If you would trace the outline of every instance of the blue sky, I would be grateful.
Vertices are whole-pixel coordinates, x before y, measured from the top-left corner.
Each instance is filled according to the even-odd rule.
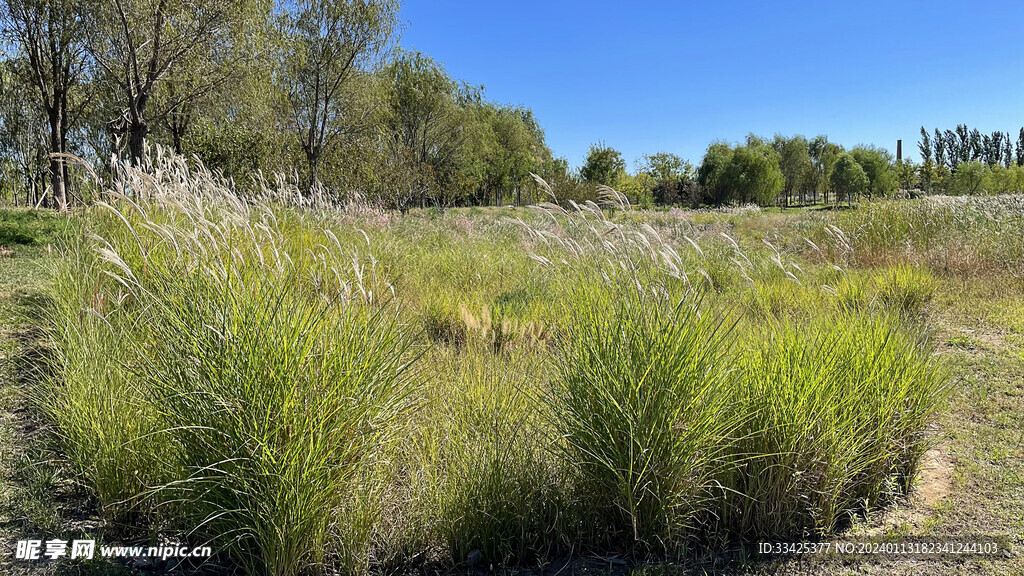
[[[742,140],[747,133],[825,135],[846,146],[870,142],[895,151],[896,139],[903,138],[905,155],[916,157],[920,126],[950,128],[961,122],[984,131],[1009,130],[1015,134],[1024,123],[1024,2],[871,1],[819,2],[607,2],[406,0],[401,46],[424,51],[445,65],[452,77],[485,86],[489,100],[532,107],[543,126],[551,149],[577,166],[592,143],[600,140],[622,151],[630,167],[640,154],[662,151],[674,152],[697,164],[711,140]]]

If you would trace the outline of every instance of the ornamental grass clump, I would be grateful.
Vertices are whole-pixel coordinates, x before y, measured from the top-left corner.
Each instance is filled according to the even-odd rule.
[[[747,416],[741,441],[735,447],[738,466],[721,481],[730,488],[721,517],[727,532],[737,536],[760,538],[830,532],[845,519],[907,491],[930,441],[925,429],[946,395],[942,372],[923,345],[906,336],[897,317],[845,314],[800,324],[784,322],[753,330],[755,344],[746,350],[739,360],[742,371],[741,410]]]
[[[728,464],[727,451],[740,418],[734,407],[735,370],[721,318],[688,300],[674,304],[634,292],[618,302],[581,297],[567,334],[559,344],[557,369],[547,402],[560,439],[563,458],[578,474],[576,490],[583,511],[586,536],[595,546],[637,553],[651,552],[675,554],[682,551],[690,538],[697,538],[705,508],[718,491],[716,478]]]
[[[364,569],[373,532],[366,530],[338,540],[339,528],[368,520],[375,512],[365,496],[380,490],[379,459],[403,409],[408,373],[406,369],[407,347],[394,318],[385,313],[296,299],[286,285],[255,278],[246,286],[216,286],[201,277],[164,282],[153,293],[152,343],[138,372],[178,457],[181,477],[156,489],[158,500],[172,504],[182,523],[214,542],[249,573],[296,574],[302,567],[324,565],[328,559],[356,573]]]
[[[883,306],[888,309],[908,317],[915,317],[920,315],[931,300],[936,287],[936,281],[928,271],[904,264],[891,268],[878,282],[878,296]]]
[[[190,174],[183,165],[169,164],[164,179],[142,178],[127,167],[125,181],[141,188],[131,195],[148,199],[140,203],[116,191],[89,216],[93,234],[68,249],[55,277],[55,300],[49,331],[57,350],[57,375],[47,390],[51,417],[81,473],[96,489],[106,511],[146,512],[136,528],[173,530],[194,542],[213,545],[220,556],[248,573],[292,575],[331,566],[350,574],[366,571],[379,515],[377,496],[383,491],[388,448],[407,406],[412,340],[400,324],[398,311],[354,247],[344,245],[330,232],[308,226],[288,206],[245,203],[229,193],[208,173]]]

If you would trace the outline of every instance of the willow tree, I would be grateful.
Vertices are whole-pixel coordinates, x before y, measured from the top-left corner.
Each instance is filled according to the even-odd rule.
[[[67,153],[67,136],[81,111],[81,87],[88,68],[84,41],[85,27],[77,9],[77,3],[69,0],[1,0],[0,5],[0,28],[4,40],[11,44],[26,63],[23,74],[29,85],[33,86],[48,123],[50,180],[53,196],[61,210],[67,208],[67,171],[63,155]]]
[[[830,176],[831,184],[836,193],[837,203],[841,196],[845,196],[851,206],[854,195],[858,196],[867,192],[869,185],[869,178],[865,171],[852,155],[844,152],[839,155]]]
[[[167,81],[176,68],[187,66],[195,72],[216,55],[226,51],[239,26],[255,13],[268,10],[266,0],[111,0],[90,4],[86,11],[89,34],[87,45],[89,52],[103,73],[103,81],[113,88],[119,110],[111,125],[118,134],[127,135],[131,162],[136,165],[142,162],[146,137],[151,130],[150,104],[160,84]],[[218,81],[219,76],[198,74],[199,81],[179,86],[193,92],[203,90],[207,83]]]
[[[391,46],[397,32],[400,3],[396,0],[344,0],[329,2],[314,0],[300,0],[288,6],[281,18],[283,47],[279,80],[283,83],[294,126],[307,160],[307,185],[312,186],[319,182],[319,170],[324,156],[344,136],[367,129],[367,108],[350,105],[352,98],[351,90],[360,74],[373,67]]]
[[[384,70],[384,76],[391,87],[387,119],[389,151],[394,170],[409,170],[409,184],[402,201],[396,203],[404,210],[408,202],[418,195],[423,207],[428,193],[442,209],[458,200],[456,176],[460,151],[465,140],[464,112],[457,102],[462,87],[450,78],[441,66],[428,56],[419,52],[402,50],[398,52]]]
[[[742,204],[752,201],[764,206],[776,199],[783,188],[784,177],[779,165],[779,154],[771,147],[761,141],[748,137],[748,144],[735,149],[722,177],[725,187],[730,190],[733,198],[738,198]]]

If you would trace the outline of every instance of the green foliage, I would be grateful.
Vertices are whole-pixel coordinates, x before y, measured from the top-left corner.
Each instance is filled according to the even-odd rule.
[[[865,191],[869,197],[880,197],[890,195],[897,187],[898,181],[892,169],[893,159],[890,153],[884,149],[871,146],[859,146],[851,149],[850,154],[861,167],[868,178],[868,185]]]
[[[988,166],[980,162],[967,162],[957,166],[956,170],[953,173],[947,188],[948,193],[956,195],[974,195],[984,192],[984,184],[990,172]]]
[[[591,146],[584,164],[580,169],[580,175],[587,183],[599,184],[616,187],[621,177],[625,175],[625,162],[620,152],[600,142]]]
[[[995,165],[990,169],[982,186],[986,192],[993,194],[999,194],[1018,193],[1024,190],[1024,167],[1016,165],[1006,168],[1000,165]]]
[[[922,139],[919,144],[924,162],[931,161],[933,151],[935,164],[950,171],[956,171],[961,164],[979,162],[991,167],[1002,165],[1005,169],[1015,165],[1022,165],[1022,144],[1024,137],[1019,135],[1015,143],[1010,132],[995,131],[990,134],[981,134],[978,129],[969,129],[966,125],[960,124],[953,130],[945,130],[935,129],[934,138],[930,137],[927,131],[922,127]],[[1024,135],[1024,127],[1019,132]]]
[[[784,177],[779,166],[779,156],[770,146],[754,142],[744,146],[737,146],[723,176],[724,184],[733,198],[742,203],[755,202],[762,205],[772,202],[783,189]]]
[[[715,142],[708,147],[697,173],[697,181],[716,205],[720,205],[728,201],[730,192],[726,176],[726,172],[732,160],[734,152],[731,146],[724,142]]]
[[[367,127],[351,115],[349,108],[352,101],[352,85],[363,71],[373,66],[392,43],[397,32],[400,5],[397,0],[347,1],[326,3],[308,0],[288,4],[280,16],[282,31],[282,55],[279,72],[276,76],[290,108],[293,133],[304,153],[307,165],[305,183],[308,188],[320,182],[320,170],[324,156],[337,146],[344,135],[366,131]]]
[[[144,353],[140,369],[162,431],[171,431],[170,445],[185,476],[161,489],[160,500],[180,502],[183,525],[195,527],[218,546],[226,546],[231,559],[252,573],[296,573],[301,566],[323,564],[325,552],[333,546],[332,526],[343,513],[346,524],[355,525],[373,510],[361,509],[355,495],[370,496],[375,489],[366,477],[380,441],[397,415],[405,381],[403,341],[392,318],[351,309],[338,311],[329,302],[304,303],[293,285],[255,279],[244,286],[223,286],[198,276],[183,281],[155,273],[158,285],[151,291],[157,311],[150,324],[152,347]],[[369,545],[368,533],[344,542],[340,554],[350,570],[357,571]]]
[[[894,166],[893,171],[893,175],[896,180],[899,189],[905,191],[916,189],[921,182],[921,171],[924,167],[915,165],[911,160],[900,160]]]
[[[813,189],[813,169],[811,156],[809,152],[809,142],[802,136],[795,136],[787,138],[777,134],[774,138],[773,145],[779,156],[779,166],[784,178],[784,190],[787,197],[794,192],[798,192],[802,195],[807,191]]]
[[[716,471],[724,465],[721,438],[738,424],[727,391],[731,386],[731,371],[724,331],[712,314],[700,315],[691,303],[672,304],[646,301],[635,296],[619,300],[612,314],[605,312],[606,306],[586,300],[573,324],[557,364],[559,371],[548,401],[569,460],[580,469],[582,494],[612,541],[624,541],[642,549],[663,548],[680,542],[694,530],[701,503],[710,497]]]
[[[936,288],[936,281],[927,271],[908,266],[899,266],[889,270],[880,280],[878,294],[881,301],[884,306],[901,314],[912,317],[920,315],[931,299]]]
[[[763,205],[772,202],[783,189],[785,180],[779,165],[779,156],[775,149],[760,139],[750,136],[747,144],[733,148],[724,142],[716,142],[709,147],[697,174],[697,181],[702,187],[706,195],[713,204],[720,204],[731,201],[742,203],[755,202]]]
[[[865,171],[851,154],[841,153],[837,160],[830,176],[830,182],[837,195],[837,200],[841,195],[851,202],[853,197],[863,194],[869,189],[870,181]]]
[[[690,163],[675,154],[663,152],[652,154],[644,155],[640,164],[639,171],[647,174],[660,181],[669,181],[682,179],[687,180],[692,179],[694,175],[694,168]]]
[[[887,318],[847,315],[800,325],[786,322],[772,325],[741,358],[743,412],[751,416],[744,423],[738,455],[759,455],[742,461],[726,482],[737,492],[729,492],[721,519],[736,533],[758,538],[766,534],[798,535],[809,528],[817,532],[828,532],[849,512],[889,500],[906,490],[928,445],[922,427],[940,406],[945,393],[944,381],[925,351],[901,333],[897,323]]]

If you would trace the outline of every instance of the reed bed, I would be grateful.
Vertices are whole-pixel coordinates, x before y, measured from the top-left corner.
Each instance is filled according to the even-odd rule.
[[[83,235],[61,247],[47,322],[54,376],[35,392],[81,479],[96,495],[105,519],[142,540],[173,537],[215,545],[218,559],[249,574],[300,575],[333,570],[356,575],[436,562],[443,566],[537,563],[573,553],[682,559],[745,538],[771,538],[833,531],[847,518],[907,493],[929,440],[927,426],[944,401],[944,378],[925,341],[909,336],[927,319],[931,272],[919,266],[874,272],[844,267],[865,240],[830,223],[831,243],[811,237],[799,250],[782,237],[747,238],[728,222],[760,217],[748,212],[691,216],[630,212],[613,190],[605,191],[606,205],[546,205],[497,215],[427,212],[400,218],[361,205],[335,206],[301,196],[282,181],[262,182],[262,191],[241,199],[217,176],[170,156],[159,156],[148,174],[120,166],[118,182],[84,216]]]

